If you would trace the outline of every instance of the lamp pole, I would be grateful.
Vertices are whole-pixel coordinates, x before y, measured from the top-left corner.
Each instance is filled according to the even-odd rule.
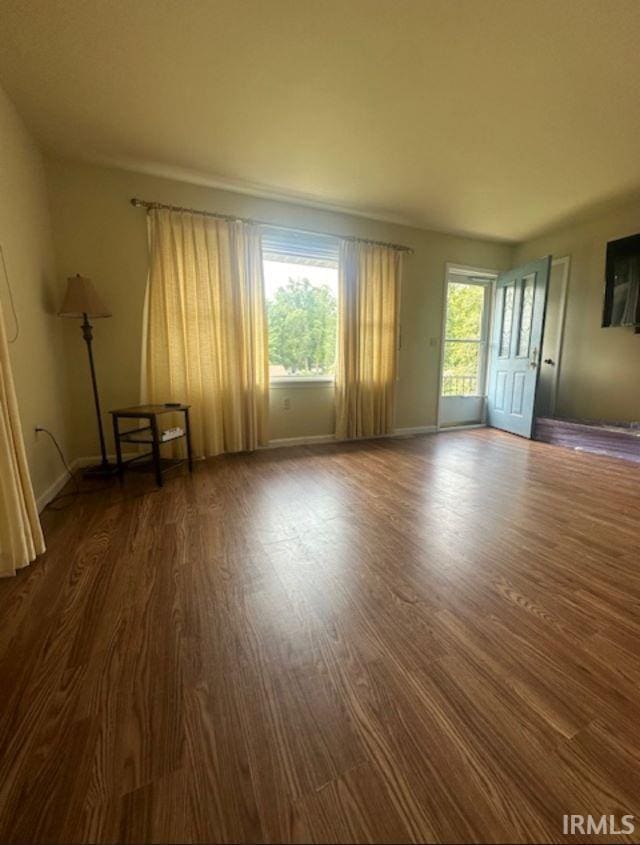
[[[81,327],[82,335],[87,347],[94,403],[98,426],[102,463],[86,468],[83,474],[89,477],[93,476],[102,477],[114,474],[117,470],[117,464],[108,462],[97,382],[92,348],[93,336],[93,327],[89,318],[104,317],[112,316],[89,279],[77,274],[67,279],[67,290],[59,314],[62,317],[82,319]]]
[[[101,410],[92,349],[93,334],[92,329],[92,325],[89,320],[86,311],[83,314],[83,321],[81,326],[83,337],[86,343],[87,347],[91,377],[94,401],[98,425],[102,461],[100,466],[95,468],[98,472],[103,471],[111,473],[112,469],[107,458],[105,440],[101,415]]]

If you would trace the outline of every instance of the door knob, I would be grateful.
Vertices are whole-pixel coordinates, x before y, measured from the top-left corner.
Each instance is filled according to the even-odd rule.
[[[553,359],[549,358],[545,359],[544,358],[544,363],[550,365],[555,365],[555,361]]]

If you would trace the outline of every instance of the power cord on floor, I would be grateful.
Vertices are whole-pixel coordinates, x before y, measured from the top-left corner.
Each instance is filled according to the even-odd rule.
[[[71,503],[62,507],[51,507],[55,502],[61,499],[79,495],[81,492],[79,483],[70,467],[58,442],[54,434],[49,430],[43,427],[39,426],[34,429],[37,433],[41,432],[47,434],[53,443],[60,457],[61,461],[75,488],[73,491],[66,493],[58,493],[45,507],[45,509],[58,510],[62,510],[71,505]]]
[[[74,486],[74,490],[67,492],[60,492],[50,500],[44,508],[54,511],[62,511],[72,506],[77,496],[98,493],[109,489],[113,490],[113,483],[106,483],[96,487],[92,485],[89,489],[82,489],[76,476],[71,469],[55,436],[51,431],[41,426],[37,426],[34,431],[47,434],[53,443],[59,455],[61,461],[66,471]],[[56,507],[52,507],[55,503],[70,497],[74,497],[72,501],[65,505]],[[147,492],[133,494],[134,498],[140,495],[147,495]]]
[[[34,431],[46,433],[52,441],[60,457],[62,463],[73,484],[75,489],[69,492],[59,492],[44,508],[57,511],[66,509],[72,505],[73,501],[61,507],[51,507],[58,501],[71,497],[75,500],[78,495],[85,495],[91,493],[98,493],[110,487],[108,484],[83,490],[81,488],[77,478],[71,469],[57,440],[54,434],[44,427],[38,426]]]

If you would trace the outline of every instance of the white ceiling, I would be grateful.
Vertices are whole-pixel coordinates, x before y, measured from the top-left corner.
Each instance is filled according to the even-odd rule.
[[[594,203],[640,188],[640,0],[275,0],[2,0],[0,7],[0,80],[41,143],[56,154],[119,164],[208,183],[320,202],[425,227],[517,241]]]

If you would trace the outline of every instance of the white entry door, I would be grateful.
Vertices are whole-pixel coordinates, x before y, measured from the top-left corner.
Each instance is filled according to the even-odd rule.
[[[551,255],[500,275],[496,283],[493,329],[490,356],[490,373],[487,406],[488,425],[528,438],[532,438],[535,416],[535,406],[540,366]]]

